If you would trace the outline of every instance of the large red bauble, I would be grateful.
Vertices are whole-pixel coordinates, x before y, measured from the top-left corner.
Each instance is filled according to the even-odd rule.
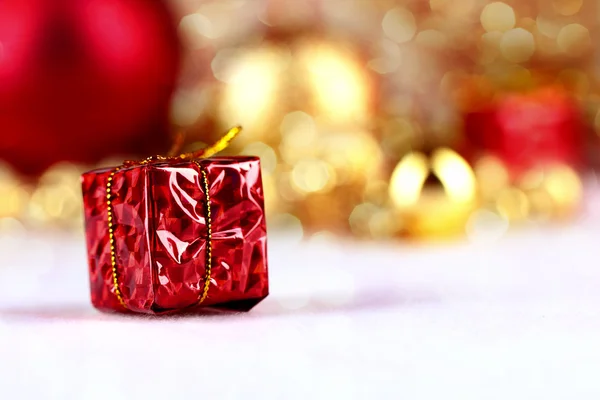
[[[164,4],[156,0],[5,0],[0,2],[0,157],[8,161],[24,174],[38,174],[57,161],[94,162],[114,153],[149,154],[165,146],[168,139],[168,109],[179,65],[180,45],[172,18]]]

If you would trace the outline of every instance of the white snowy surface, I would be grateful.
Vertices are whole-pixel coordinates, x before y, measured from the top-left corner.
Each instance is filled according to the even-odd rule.
[[[23,234],[0,238],[0,398],[7,399],[389,399],[545,399],[600,399],[600,219],[568,225],[510,232],[497,240],[436,245],[374,244],[337,241],[300,243],[273,233],[269,240],[271,295],[248,314],[154,318],[100,314],[89,305],[84,239],[62,234]]]

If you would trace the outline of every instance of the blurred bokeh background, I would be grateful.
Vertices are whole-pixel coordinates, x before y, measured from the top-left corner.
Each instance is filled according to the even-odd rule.
[[[0,3],[0,231],[31,229],[82,230],[80,173],[100,165],[118,165],[127,158],[166,153],[174,140],[184,133],[186,149],[196,149],[212,141],[235,123],[246,129],[226,152],[261,156],[269,223],[299,237],[315,235],[348,235],[370,239],[452,238],[502,235],[512,226],[569,222],[583,215],[586,189],[596,184],[594,169],[600,162],[600,55],[593,44],[600,30],[600,5],[594,0],[508,0],[502,3],[484,0],[164,0],[7,0]]]

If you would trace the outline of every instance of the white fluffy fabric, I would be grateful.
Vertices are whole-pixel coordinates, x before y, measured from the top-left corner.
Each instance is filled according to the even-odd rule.
[[[197,316],[156,318],[109,315],[95,311],[89,303],[85,250],[82,238],[57,234],[4,235],[0,240],[0,397],[8,399],[375,399],[499,399],[599,399],[600,390],[600,220],[588,220],[571,225],[527,228],[500,236],[498,232],[457,243],[431,244],[372,244],[335,240],[301,242],[271,234],[270,247],[271,296],[247,314],[208,314]]]

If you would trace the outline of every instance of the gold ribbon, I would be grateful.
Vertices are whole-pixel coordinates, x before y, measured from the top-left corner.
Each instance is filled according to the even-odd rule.
[[[194,152],[184,153],[177,156],[152,156],[140,161],[125,161],[122,166],[117,167],[112,170],[109,175],[106,186],[107,210],[107,216],[113,284],[114,292],[122,306],[127,309],[119,284],[116,255],[114,214],[112,201],[113,199],[112,186],[115,174],[124,167],[143,165],[153,162],[183,160],[191,160],[199,169],[205,194],[205,217],[207,229],[206,262],[206,273],[204,279],[204,285],[202,294],[195,304],[198,305],[204,302],[208,295],[212,269],[212,219],[210,202],[209,185],[206,169],[200,163],[198,159],[208,158],[218,153],[226,148],[229,144],[243,129],[239,126],[235,126],[213,144],[203,149]],[[180,146],[182,141],[180,136],[176,141],[176,148]],[[177,152],[177,150],[171,150],[170,153]]]

